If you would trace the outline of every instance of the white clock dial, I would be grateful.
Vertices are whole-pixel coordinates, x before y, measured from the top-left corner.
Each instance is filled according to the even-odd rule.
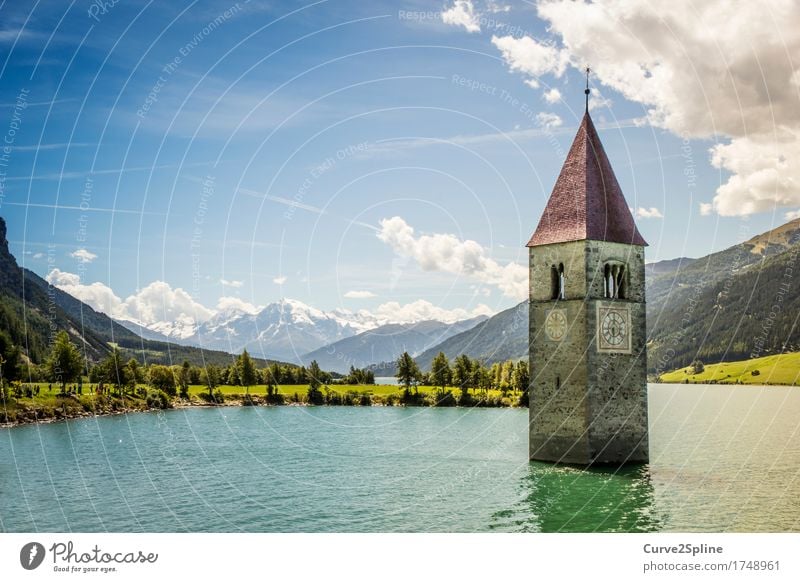
[[[625,318],[620,312],[612,311],[607,313],[603,320],[601,331],[606,342],[612,346],[621,346],[627,337],[627,323]]]

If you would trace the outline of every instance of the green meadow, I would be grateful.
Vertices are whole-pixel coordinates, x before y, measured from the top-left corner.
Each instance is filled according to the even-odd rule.
[[[767,356],[748,360],[705,365],[702,372],[695,374],[692,365],[661,375],[660,381],[666,383],[706,383],[729,384],[776,385],[800,385],[800,352]]]

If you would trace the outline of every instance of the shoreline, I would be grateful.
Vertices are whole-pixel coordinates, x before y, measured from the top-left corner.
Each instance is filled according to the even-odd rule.
[[[267,396],[259,395],[249,395],[250,404],[243,395],[228,395],[223,402],[210,402],[194,395],[188,400],[175,397],[167,407],[149,407],[143,400],[136,400],[137,406],[125,406],[124,400],[129,401],[133,398],[106,397],[98,409],[90,410],[73,396],[63,396],[62,406],[50,409],[27,405],[22,405],[21,410],[14,410],[14,421],[5,420],[8,415],[8,408],[0,408],[0,430],[35,424],[50,424],[69,420],[171,410],[194,408],[241,407],[250,406],[293,406],[298,407],[321,406],[376,407],[435,408],[528,408],[528,405],[505,404],[495,399],[479,398],[471,396],[472,404],[460,404],[454,400],[445,404],[437,404],[428,399],[418,399],[414,402],[395,402],[389,403],[380,399],[371,400],[369,404],[337,402],[310,403],[306,401],[294,401],[286,399],[280,402],[269,402]],[[716,383],[662,383],[648,383],[657,386],[711,386],[720,387],[735,386],[745,388],[792,388],[792,385],[767,384],[761,385],[754,384]],[[73,406],[67,408],[67,401]]]
[[[473,405],[439,405],[424,402],[388,404],[382,401],[376,401],[368,404],[350,403],[316,403],[290,401],[278,402],[267,402],[267,397],[251,394],[249,404],[245,397],[237,397],[228,395],[223,402],[210,402],[197,398],[183,399],[177,398],[167,407],[129,406],[120,406],[118,401],[112,400],[112,407],[107,406],[97,410],[87,410],[82,407],[65,408],[66,406],[54,408],[51,414],[42,415],[43,410],[35,407],[24,406],[21,411],[15,411],[15,419],[11,421],[3,420],[0,424],[0,429],[39,424],[49,424],[71,420],[141,413],[198,408],[246,407],[250,406],[261,407],[313,407],[377,407],[434,408],[527,408],[527,406],[512,405],[508,406],[491,404],[491,401],[476,399]],[[0,408],[0,418],[7,418],[7,409]],[[68,395],[63,400],[72,400]]]

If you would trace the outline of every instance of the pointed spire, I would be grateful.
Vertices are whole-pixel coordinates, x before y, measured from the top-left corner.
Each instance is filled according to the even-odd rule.
[[[590,116],[587,109],[538,225],[527,247],[579,240],[596,240],[646,246],[647,244],[639,232]]]

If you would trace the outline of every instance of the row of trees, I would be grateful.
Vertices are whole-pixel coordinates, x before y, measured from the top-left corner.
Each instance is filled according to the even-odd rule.
[[[75,384],[81,389],[84,375],[88,375],[89,381],[98,385],[100,390],[115,390],[120,395],[128,391],[132,392],[137,385],[146,384],[171,396],[188,395],[189,385],[202,385],[208,388],[210,396],[219,385],[242,386],[247,394],[252,386],[264,384],[273,389],[280,384],[329,384],[332,379],[330,374],[322,371],[314,360],[309,367],[273,364],[260,370],[246,350],[227,366],[208,365],[204,366],[195,366],[186,361],[179,365],[170,366],[157,364],[144,366],[134,358],[126,359],[120,350],[114,347],[105,359],[94,365],[89,364],[64,330],[56,335],[47,359],[41,366],[22,366],[18,347],[14,346],[4,333],[0,332],[0,383],[21,379],[29,381],[47,381],[60,386],[61,392],[66,394],[68,385]],[[351,369],[348,379],[361,380],[365,383],[374,382],[374,375],[364,370]]]
[[[467,394],[470,389],[486,391],[496,389],[505,393],[511,390],[515,392],[523,392],[527,390],[530,379],[529,369],[526,361],[515,362],[511,360],[495,363],[488,367],[478,360],[465,355],[458,355],[451,364],[444,352],[440,352],[433,359],[430,372],[424,374],[409,353],[404,352],[397,361],[396,377],[407,394],[413,386],[416,391],[420,384],[439,387],[443,392],[446,387],[455,387],[461,389],[462,394]]]

